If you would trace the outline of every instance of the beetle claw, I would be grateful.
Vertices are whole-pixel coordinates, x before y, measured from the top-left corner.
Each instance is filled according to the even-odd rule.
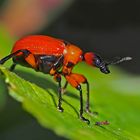
[[[59,107],[57,107],[60,112],[63,112],[65,110],[63,108],[58,106]]]
[[[89,125],[90,123],[90,121],[82,116],[81,115],[80,119],[85,122]]]

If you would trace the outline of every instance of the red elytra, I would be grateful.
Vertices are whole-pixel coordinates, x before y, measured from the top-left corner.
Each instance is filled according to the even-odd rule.
[[[13,53],[17,51],[22,49],[26,49],[30,51],[31,53],[35,54],[39,54],[54,55],[58,55],[62,54],[65,48],[65,43],[62,41],[58,39],[52,37],[40,35],[34,35],[32,36],[28,36],[21,39],[16,42],[12,50],[12,54]]]

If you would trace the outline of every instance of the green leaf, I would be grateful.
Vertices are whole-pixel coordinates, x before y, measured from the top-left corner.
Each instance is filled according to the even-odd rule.
[[[3,108],[6,102],[6,94],[4,93],[7,93],[6,86],[3,80],[1,78],[0,80],[0,110]]]
[[[139,120],[140,112],[140,101],[140,89],[138,83],[140,82],[140,78],[128,75],[116,69],[112,69],[112,74],[108,75],[104,75],[100,73],[92,68],[83,64],[79,64],[74,71],[80,73],[85,73],[85,75],[88,79],[91,87],[90,89],[91,101],[91,110],[99,112],[99,116],[91,116],[90,114],[84,113],[84,116],[90,120],[90,126],[80,120],[78,116],[79,110],[79,95],[78,91],[74,89],[69,86],[67,91],[63,98],[64,99],[63,104],[64,111],[65,112],[61,113],[57,110],[56,106],[58,98],[57,97],[57,87],[55,83],[51,79],[49,75],[45,81],[44,75],[40,73],[36,75],[30,69],[28,74],[24,74],[24,72],[17,72],[19,76],[25,77],[26,81],[15,74],[0,66],[0,70],[5,77],[5,81],[8,85],[9,93],[14,99],[21,102],[25,110],[26,110],[36,118],[41,125],[52,130],[58,134],[70,139],[77,139],[84,140],[85,138],[90,140],[95,139],[102,140],[109,139],[132,140],[136,140],[140,138],[140,118]],[[107,120],[111,123],[109,125],[101,126],[96,126],[94,122]],[[83,92],[87,92],[85,87],[83,84]],[[28,82],[26,80],[30,80],[35,83]],[[85,101],[86,94],[84,94],[84,99]],[[37,85],[33,84],[36,83]]]

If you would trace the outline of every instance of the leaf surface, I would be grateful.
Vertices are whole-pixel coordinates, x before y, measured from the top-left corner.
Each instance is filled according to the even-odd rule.
[[[52,130],[58,134],[70,139],[77,139],[84,140],[85,138],[90,140],[95,139],[113,139],[128,140],[139,139],[140,133],[140,118],[140,109],[139,111],[140,103],[140,89],[138,83],[140,82],[140,78],[129,75],[127,75],[123,72],[119,70],[112,68],[113,74],[107,75],[100,74],[98,71],[84,64],[79,64],[74,71],[80,73],[84,73],[88,79],[90,84],[91,106],[91,111],[96,111],[100,114],[92,116],[92,115],[85,113],[84,112],[84,116],[90,120],[90,126],[80,120],[78,115],[79,113],[79,95],[78,91],[69,86],[67,92],[63,96],[63,104],[64,112],[62,113],[58,111],[56,106],[58,98],[57,97],[57,86],[48,75],[46,79],[45,79],[43,74],[39,73],[37,74],[30,69],[27,74],[23,68],[23,72],[17,71],[17,74],[25,79],[21,78],[14,73],[9,71],[2,66],[0,66],[0,70],[5,77],[5,81],[8,85],[9,93],[13,98],[22,103],[24,109],[34,116],[42,126],[48,128]],[[110,125],[101,126],[97,126],[94,124],[98,121],[104,121],[106,120],[110,121]],[[84,85],[83,86],[84,102],[86,98],[86,89]]]

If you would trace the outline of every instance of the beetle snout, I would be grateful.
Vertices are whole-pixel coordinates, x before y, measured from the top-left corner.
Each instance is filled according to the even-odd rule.
[[[103,65],[105,66],[101,66],[100,69],[100,71],[105,74],[109,74],[110,72],[110,71],[107,66]]]
[[[101,72],[107,74],[111,73],[110,72],[108,69],[100,69]]]

